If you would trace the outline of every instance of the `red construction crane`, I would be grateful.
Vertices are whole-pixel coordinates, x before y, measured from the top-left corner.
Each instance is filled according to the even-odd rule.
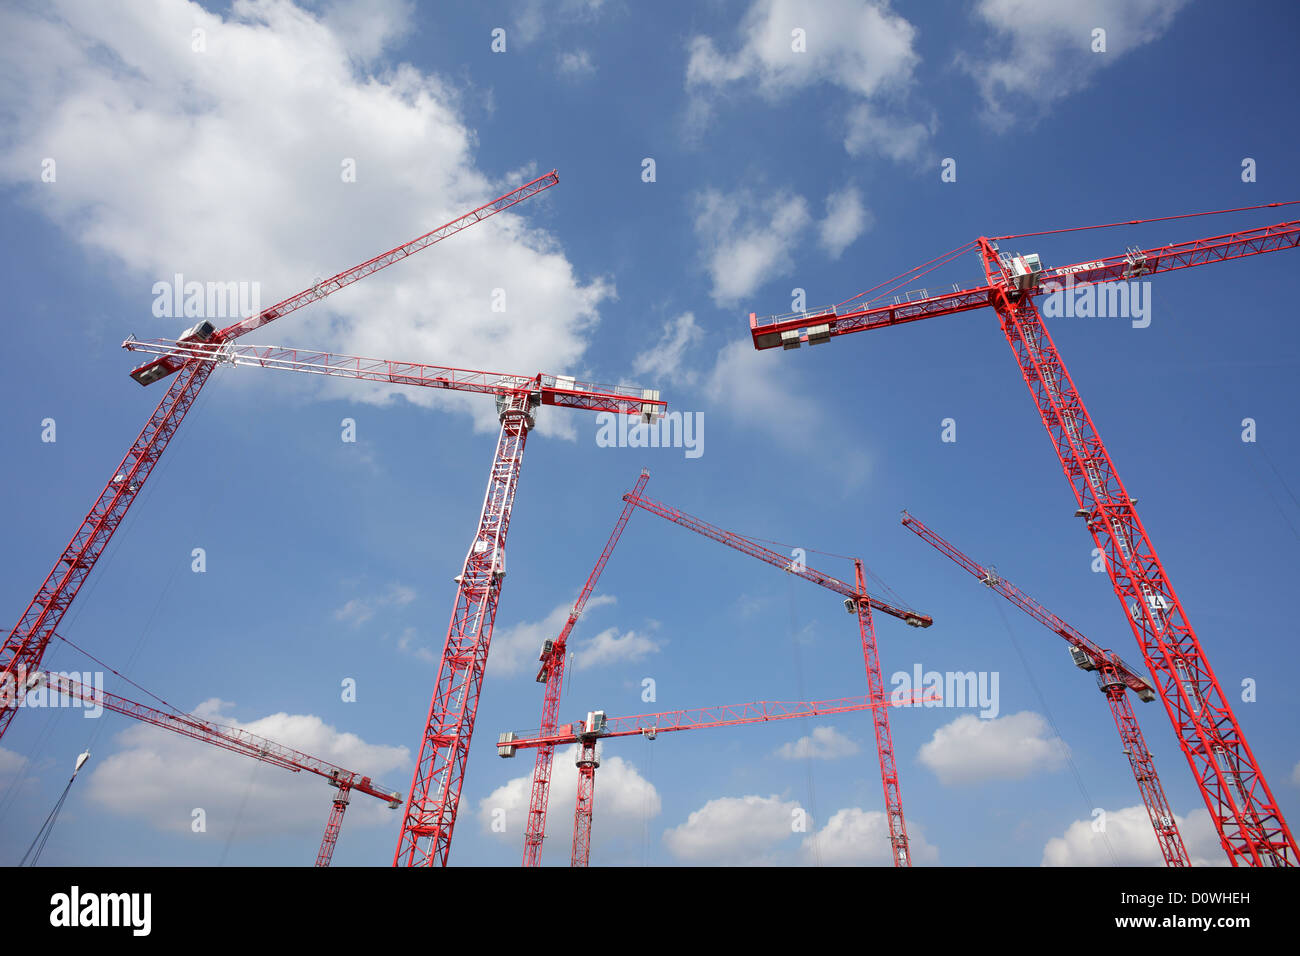
[[[39,669],[44,651],[65,614],[210,375],[214,366],[209,362],[184,361],[163,357],[134,370],[131,375],[144,386],[179,372],[110,479],[0,649],[0,738],[17,712],[2,690],[22,686],[26,675]],[[318,300],[524,200],[559,182],[554,170],[430,232],[319,283],[217,332],[208,321],[199,323],[181,336],[182,342],[220,346]]]
[[[667,408],[657,390],[621,385],[594,384],[552,374],[515,375],[268,346],[215,345],[127,339],[125,349],[158,354],[176,361],[257,366],[315,374],[495,395],[501,426],[478,528],[457,581],[458,590],[414,776],[394,865],[446,865],[505,565],[505,545],[526,439],[534,424],[537,408],[546,405],[637,416],[645,423],[653,422]]]
[[[247,731],[188,714],[171,713],[100,690],[88,687],[65,674],[54,672],[37,672],[29,675],[24,684],[24,696],[43,684],[51,691],[257,760],[296,772],[306,771],[326,779],[336,789],[324,837],[314,865],[322,868],[329,865],[350,794],[353,790],[382,800],[395,810],[402,804],[402,793],[377,786],[371,779]]]
[[[857,616],[868,680],[869,699],[883,703],[886,699],[871,612],[873,608],[900,619],[913,627],[930,627],[932,619],[913,610],[897,608],[870,595],[866,590],[862,562],[855,559],[855,585],[850,585],[769,549],[743,536],[721,529],[672,507],[630,492],[624,499],[641,508],[707,537],[844,596],[845,610]],[[887,710],[877,706],[872,713],[895,866],[910,867],[911,863],[897,771]]]
[[[661,733],[822,716],[895,706],[914,705],[933,698],[920,697],[893,703],[868,697],[852,697],[820,701],[760,702],[614,718],[607,718],[603,711],[590,711],[585,721],[518,734],[506,731],[498,736],[498,755],[504,758],[514,757],[517,750],[528,748],[547,748],[576,743],[582,747],[575,758],[579,771],[571,866],[587,866],[589,861],[595,769],[599,767],[598,740],[606,738],[640,735],[652,740]]]
[[[1153,760],[1125,690],[1131,690],[1145,703],[1156,699],[1156,691],[1146,679],[1137,674],[1114,652],[1100,647],[997,573],[995,568],[980,565],[918,519],[904,510],[901,523],[992,589],[1069,643],[1072,662],[1080,669],[1097,672],[1097,683],[1107,700],[1126,756],[1151,822],[1159,848],[1168,867],[1191,866],[1190,860],[1171,808],[1158,778]]]
[[[626,501],[605,547],[588,577],[571,612],[557,637],[544,643],[539,658],[541,664],[535,680],[545,685],[540,734],[544,736],[554,732],[557,726],[568,638],[583,610],[635,507]],[[543,846],[554,752],[554,744],[544,743],[538,746],[530,791],[530,802],[526,822],[523,866],[541,866],[541,854]],[[643,469],[632,493],[637,496],[642,492],[649,478],[649,472]]]
[[[903,275],[895,286],[841,312],[838,305],[814,312],[749,319],[755,349],[821,344],[839,336],[987,306],[994,309],[1077,500],[1076,516],[1084,519],[1096,545],[1106,557],[1107,572],[1142,652],[1226,851],[1233,864],[1296,866],[1300,852],[1193,628],[1093,422],[1039,314],[1033,297],[1048,291],[1130,281],[1165,272],[1300,246],[1300,219],[1151,249],[1130,248],[1127,253],[1053,269],[1044,267],[1038,254],[1003,256],[998,241],[1050,234],[1046,232],[976,239]],[[981,286],[941,293],[894,294],[900,286],[973,249],[979,252],[987,281]],[[1133,220],[1106,226],[1129,225],[1156,220]]]

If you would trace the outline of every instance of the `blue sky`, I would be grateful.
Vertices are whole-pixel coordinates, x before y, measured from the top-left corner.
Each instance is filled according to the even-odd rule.
[[[999,717],[972,728],[973,709],[909,709],[891,715],[904,806],[918,864],[1158,863],[1155,846],[1102,697],[1057,641],[897,524],[905,507],[1133,664],[1139,655],[1021,379],[991,311],[950,316],[789,353],[752,351],[746,315],[789,311],[795,288],[814,306],[839,301],[973,238],[1295,199],[1293,8],[1261,4],[1248,18],[1212,3],[804,4],[771,0],[645,5],[595,0],[472,5],[249,2],[151,3],[18,5],[5,13],[1,168],[7,313],[0,605],[19,615],[161,394],[131,382],[122,338],[176,336],[191,322],[152,313],[157,280],[258,281],[265,304],[427,230],[533,176],[558,167],[561,184],[533,200],[249,337],[251,341],[528,374],[538,370],[659,387],[672,409],[704,415],[704,451],[599,447],[593,414],[546,408],[528,445],[509,542],[509,563],[451,858],[453,864],[516,865],[531,757],[497,759],[497,733],[538,726],[542,698],[531,665],[579,590],[642,466],[653,473],[646,493],[731,529],[809,549],[812,565],[846,578],[852,565],[810,551],[855,554],[936,625],[923,632],[878,620],[883,669],[997,672]],[[68,637],[176,706],[214,713],[405,790],[496,435],[490,399],[439,397],[253,369],[219,369],[61,627]],[[1155,278],[1149,328],[1111,317],[1048,323],[1230,698],[1252,679],[1257,697],[1235,711],[1285,813],[1300,813],[1291,591],[1300,540],[1292,380],[1300,356],[1288,286],[1297,264],[1284,252]],[[866,692],[855,628],[836,597],[641,512],[634,516],[581,624],[563,714],[624,714],[763,699],[829,698]],[[20,713],[0,746],[0,863],[17,863],[87,743],[93,751],[42,860],[52,864],[310,864],[329,809],[329,788],[113,717],[37,709]],[[868,715],[610,741],[597,780],[593,864],[882,863],[882,798]],[[1286,209],[1016,241],[1054,266],[1282,220]],[[1160,704],[1135,705],[1194,859],[1224,861]],[[354,800],[335,863],[370,866],[391,860],[399,813]],[[545,862],[567,863],[573,760],[561,750]],[[778,752],[818,728],[832,755],[790,759]],[[972,254],[921,284],[976,281],[981,267]],[[45,657],[51,669],[99,669],[58,643]],[[790,832],[794,808],[812,814],[809,833]],[[1101,837],[1088,826],[1096,807],[1111,821]]]

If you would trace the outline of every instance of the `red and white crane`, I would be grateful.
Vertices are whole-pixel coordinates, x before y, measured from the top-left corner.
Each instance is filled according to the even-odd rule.
[[[702,535],[844,596],[845,610],[857,617],[868,681],[869,700],[882,703],[886,701],[872,616],[873,608],[901,620],[913,627],[928,627],[933,623],[930,617],[909,609],[895,607],[869,594],[866,590],[862,562],[855,559],[855,585],[850,585],[778,553],[746,537],[724,530],[677,509],[630,492],[624,499],[641,508]],[[872,714],[895,867],[911,867],[911,861],[888,715],[885,707],[875,707]]]
[[[767,701],[622,717],[608,718],[603,711],[591,711],[586,719],[571,724],[521,733],[507,732],[498,735],[498,755],[504,758],[514,757],[517,750],[529,748],[552,748],[575,743],[581,746],[576,758],[579,774],[576,803],[571,866],[587,866],[589,862],[595,771],[599,766],[598,740],[607,738],[640,735],[652,740],[662,733],[770,722],[790,719],[814,717],[924,703],[929,698],[919,697],[893,702],[860,696],[817,701]]]
[[[48,690],[245,756],[295,772],[307,772],[321,777],[336,788],[325,832],[315,865],[322,868],[329,865],[351,792],[355,791],[385,801],[393,810],[401,806],[402,793],[375,785],[372,779],[248,731],[192,715],[164,711],[84,684],[60,672],[38,672],[28,675],[22,697],[44,684]]]
[[[1097,548],[1105,555],[1108,575],[1153,678],[1231,864],[1295,866],[1300,860],[1298,847],[1167,574],[1033,299],[1044,292],[1144,279],[1151,275],[1300,246],[1300,219],[1149,249],[1131,248],[1125,253],[1056,268],[1044,267],[1039,255],[1003,255],[998,242],[1075,230],[1068,229],[973,240],[904,274],[892,288],[848,307],[880,286],[828,309],[762,318],[749,315],[755,349],[822,344],[840,336],[985,307],[994,309],[1077,501],[1076,516],[1084,520]],[[969,251],[978,251],[987,280],[983,285],[939,293],[896,294],[899,287]],[[1132,225],[1156,220],[1133,220],[1105,226]]]
[[[159,403],[13,629],[8,633],[0,650],[0,738],[16,714],[12,695],[3,692],[23,686],[27,675],[38,671],[46,648],[67,611],[206,382],[214,367],[212,363],[164,356],[132,371],[131,375],[144,386],[175,373],[176,377]],[[270,323],[533,196],[558,182],[558,174],[553,170],[440,227],[336,275],[218,331],[208,322],[199,323],[183,335],[181,341],[219,347]]]
[[[458,589],[393,865],[446,865],[505,568],[505,546],[526,440],[541,405],[627,415],[649,425],[667,408],[656,390],[623,385],[595,384],[553,374],[516,375],[276,347],[128,339],[123,345],[130,350],[158,354],[175,362],[263,367],[314,374],[494,395],[501,426],[478,525],[457,581]]]
[[[562,629],[554,639],[545,641],[539,656],[540,666],[535,680],[545,686],[540,735],[544,736],[554,732],[557,726],[568,639],[614,550],[635,506],[626,501],[605,547],[588,577]],[[545,742],[538,745],[530,790],[530,800],[525,829],[525,842],[522,866],[541,866],[541,854],[545,836],[545,829],[555,745]],[[649,472],[643,469],[632,492],[638,496],[649,480]]]
[[[1191,862],[1167,798],[1158,777],[1154,762],[1125,690],[1131,690],[1143,703],[1156,700],[1156,692],[1147,679],[1137,674],[1115,652],[1100,647],[997,573],[994,568],[980,565],[914,516],[903,511],[902,524],[986,585],[1070,644],[1071,659],[1079,669],[1096,672],[1098,686],[1107,699],[1126,756],[1151,822],[1159,848],[1168,867],[1190,866]]]

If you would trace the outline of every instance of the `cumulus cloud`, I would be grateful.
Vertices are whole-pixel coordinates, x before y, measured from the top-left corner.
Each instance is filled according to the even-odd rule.
[[[805,864],[840,866],[889,866],[893,864],[888,819],[883,811],[869,811],[855,807],[838,810],[828,821],[825,827],[804,839],[800,848],[800,859]],[[938,863],[938,849],[926,841],[920,827],[914,821],[908,827],[908,844],[913,863]]]
[[[512,675],[525,671],[535,673],[537,660],[544,641],[554,639],[560,632],[573,608],[571,602],[554,607],[541,621],[521,622],[505,628],[496,628],[493,639],[489,665],[494,676]],[[588,599],[584,611],[584,616],[601,607],[617,603],[613,595],[594,595]]]
[[[689,38],[686,87],[692,93],[687,116],[694,133],[702,129],[710,116],[717,92],[741,82],[755,88],[764,99],[776,102],[798,91],[821,86],[837,89],[848,95],[853,103],[895,102],[911,84],[920,58],[915,50],[916,29],[903,17],[893,12],[887,2],[852,0],[822,0],[814,5],[793,0],[754,0],[739,24],[736,52],[722,53],[713,38],[697,35]]]
[[[914,50],[915,29],[885,3],[856,0],[825,0],[813,5],[792,0],[755,0],[742,18],[738,31],[741,46],[731,55],[720,53],[711,37],[693,36],[688,42],[689,57],[686,80],[688,87],[717,87],[741,81],[756,81],[759,92],[770,98],[780,98],[789,92],[816,84],[830,84],[858,96],[869,97],[881,91],[906,86],[919,59]],[[806,43],[802,51],[795,32],[802,29]]]
[[[665,323],[659,341],[649,349],[637,356],[633,364],[633,372],[638,375],[646,375],[654,382],[692,384],[699,376],[689,360],[694,357],[690,351],[703,339],[703,331],[697,323],[693,312],[685,312]]]
[[[474,159],[475,135],[462,111],[460,91],[441,78],[406,64],[373,73],[363,60],[410,29],[405,3],[383,3],[365,32],[347,28],[365,4],[328,3],[319,14],[284,0],[238,0],[222,15],[181,0],[115,3],[112,14],[75,0],[54,0],[37,8],[0,11],[0,45],[8,67],[0,101],[7,120],[0,141],[0,179],[92,256],[141,306],[133,326],[112,331],[150,337],[175,335],[191,321],[152,317],[153,283],[180,273],[192,281],[259,283],[265,305],[458,216],[538,173],[526,152],[516,155],[511,173],[485,173]],[[614,286],[601,277],[579,278],[557,241],[540,226],[562,185],[253,335],[258,342],[285,342],[363,355],[505,371],[590,374],[603,381],[618,378],[618,370],[588,370],[583,365],[587,341]],[[497,428],[493,403],[476,396],[379,384],[312,379],[315,389],[381,403],[400,393],[407,401],[467,410],[482,430]],[[576,435],[566,416],[540,416],[540,430]],[[238,384],[284,377],[255,371],[220,376]],[[54,159],[58,185],[40,182],[43,158]],[[205,31],[202,51],[192,47],[194,29]]]
[[[792,272],[793,262],[790,253],[812,221],[805,198],[786,191],[778,191],[764,198],[757,197],[752,190],[742,189],[729,193],[710,188],[698,196],[694,229],[702,247],[707,270],[712,282],[711,297],[719,306],[730,306],[756,291],[765,281]]]
[[[659,650],[662,644],[647,636],[631,630],[621,633],[615,628],[608,628],[591,638],[578,642],[573,659],[575,668],[581,670],[623,662],[635,662]]]
[[[588,76],[594,74],[595,70],[588,50],[579,50],[562,52],[557,59],[557,67],[561,74],[574,77]]]
[[[385,592],[372,596],[352,598],[332,613],[335,619],[355,626],[359,626],[372,618],[379,609],[404,606],[412,602],[417,595],[413,589],[399,583],[392,583]]]
[[[932,116],[928,123],[904,120],[883,114],[868,104],[860,104],[849,111],[846,123],[844,147],[851,156],[879,155],[901,162],[926,156],[927,147],[938,126],[937,119]]]
[[[608,756],[599,750],[601,763],[597,774],[592,831],[594,862],[630,839],[641,835],[646,822],[661,814],[661,799],[655,787],[641,775],[634,765],[620,756]],[[479,801],[477,815],[483,831],[504,842],[517,844],[521,849],[531,791],[531,772],[535,758],[533,750],[524,750],[516,757],[527,769],[526,775],[513,778]],[[578,746],[556,749],[553,760],[546,830],[550,862],[558,862],[558,857],[567,855],[573,832],[573,809],[576,800],[577,776],[575,761]],[[505,826],[503,833],[496,822],[503,819]]]
[[[1045,846],[1041,866],[1163,866],[1164,862],[1146,808],[1140,805],[1107,812],[1104,817],[1072,822],[1061,837],[1052,837]],[[1209,813],[1203,809],[1195,809],[1185,817],[1175,814],[1176,821],[1193,866],[1228,866],[1228,860],[1222,850]],[[1097,828],[1104,819],[1104,829]]]
[[[191,833],[193,808],[204,809],[208,834],[246,839],[281,833],[319,833],[331,790],[322,778],[273,766],[148,725],[135,725],[115,736],[119,751],[96,760],[86,788],[88,799],[117,815],[136,818],[164,832]],[[371,744],[352,733],[340,731],[313,715],[279,713],[243,723],[226,714],[232,704],[212,698],[199,705],[195,714],[305,752],[401,790],[411,764],[408,748]],[[398,812],[372,797],[354,798],[347,816],[347,826],[396,825]]]
[[[779,862],[778,848],[795,835],[794,823],[804,811],[797,802],[783,800],[776,796],[747,795],[742,797],[725,797],[711,800],[698,810],[692,812],[684,823],[665,831],[663,840],[670,853],[681,862],[711,865],[749,865]]]
[[[847,247],[872,225],[872,217],[863,205],[861,194],[856,187],[850,186],[829,195],[826,200],[826,215],[819,225],[819,240],[822,247],[832,259],[838,259]]]
[[[775,752],[777,756],[787,759],[835,759],[856,754],[860,751],[859,745],[850,738],[842,734],[832,726],[815,727],[810,735],[804,736],[793,742],[788,742],[780,746]]]
[[[978,84],[989,120],[1003,129],[1049,108],[1056,101],[1086,86],[1097,71],[1164,35],[1187,0],[1091,0],[1069,3],[1042,3],[1037,0],[980,0],[975,14],[994,34],[987,57],[958,56],[958,61]],[[1105,52],[1094,52],[1094,29],[1105,30]]]
[[[1040,771],[1054,771],[1063,766],[1068,749],[1064,743],[1050,733],[1045,719],[1037,713],[1024,711],[991,720],[983,720],[973,715],[963,715],[936,730],[931,740],[921,747],[918,757],[945,784],[968,784],[991,780],[1013,780],[1023,778]]]

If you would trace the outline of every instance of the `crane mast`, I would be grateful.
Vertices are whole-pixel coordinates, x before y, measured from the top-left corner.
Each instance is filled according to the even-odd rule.
[[[872,596],[866,591],[861,561],[855,560],[855,585],[851,586],[831,576],[805,565],[798,565],[782,555],[743,536],[727,531],[677,509],[635,494],[628,494],[624,500],[709,538],[844,596],[845,610],[857,617],[871,699],[882,703],[886,701],[871,610],[880,610],[915,627],[928,627],[933,623],[931,618],[914,611],[893,606]],[[887,710],[882,706],[872,710],[885,806],[890,829],[893,862],[896,867],[911,867],[911,861]]]
[[[1105,559],[1106,570],[1232,865],[1296,866],[1300,852],[1285,820],[1131,499],[1032,298],[1067,281],[1075,287],[1133,280],[1159,273],[1300,247],[1300,219],[1148,249],[1131,248],[1126,253],[1054,269],[1044,269],[1039,256],[1002,256],[996,241],[982,236],[953,252],[974,248],[981,257],[987,285],[933,295],[895,296],[892,304],[861,304],[841,313],[838,306],[810,313],[759,318],[751,313],[750,327],[755,349],[821,344],[839,336],[988,306],[994,309],[1077,501],[1077,512]]]
[[[1172,810],[1156,772],[1154,761],[1139,726],[1126,690],[1132,690],[1144,702],[1154,701],[1157,693],[1147,680],[1134,672],[1113,652],[1102,649],[996,572],[977,563],[917,518],[903,511],[902,524],[992,589],[1069,643],[1073,662],[1081,669],[1096,672],[1099,688],[1106,697],[1125,754],[1149,817],[1161,855],[1168,867],[1190,866],[1191,862]]]
[[[589,575],[569,616],[556,638],[545,643],[539,657],[541,663],[536,680],[545,684],[540,734],[544,735],[556,730],[564,673],[568,637],[581,615],[630,518],[634,505],[626,502],[603,550]],[[555,746],[551,744],[541,744],[537,749],[530,791],[530,801],[526,824],[523,866],[540,866]],[[641,493],[649,479],[649,472],[643,469],[633,489],[634,496]],[[594,750],[590,760],[596,761]]]

